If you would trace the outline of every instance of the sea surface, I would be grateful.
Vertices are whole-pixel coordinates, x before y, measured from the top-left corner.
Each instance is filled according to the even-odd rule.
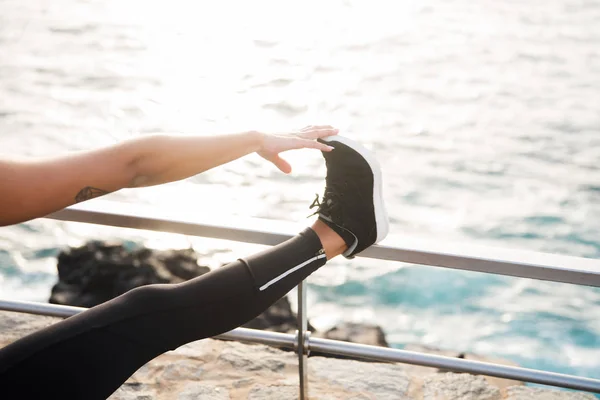
[[[466,0],[224,1],[214,2],[118,0],[0,0],[0,155],[45,157],[102,146],[149,133],[214,134],[244,130],[283,131],[326,122],[375,150],[382,165],[392,233],[418,237],[435,243],[455,242],[600,258],[600,0],[470,1]],[[504,357],[524,366],[600,378],[600,289],[358,258],[352,261],[336,260],[310,278],[310,317],[323,330],[342,320],[380,323],[394,347],[414,343]],[[287,154],[295,171],[288,177],[254,155],[187,180],[159,187],[124,191],[106,197],[110,200],[144,204],[197,216],[257,217],[306,223],[313,194],[322,191],[324,169],[319,153],[305,150]],[[0,230],[0,298],[46,301],[55,278],[55,257],[61,248],[91,239],[120,239],[157,248],[193,246],[212,267],[261,248],[228,242],[39,219]]]

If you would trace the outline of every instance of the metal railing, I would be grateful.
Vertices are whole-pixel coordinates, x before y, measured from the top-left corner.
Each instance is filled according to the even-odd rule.
[[[306,285],[302,282],[298,288],[298,330],[295,335],[239,328],[218,336],[222,339],[244,341],[295,349],[298,355],[300,400],[308,398],[308,353],[312,351],[386,362],[399,362],[461,372],[479,374],[592,392],[600,394],[600,380],[548,372],[381,347],[364,345],[311,337],[307,328]],[[362,257],[442,267],[600,287],[600,260],[518,251],[450,244],[419,242],[407,237],[401,238],[396,236],[361,253]],[[97,200],[73,206],[47,217],[60,220],[168,232],[269,245],[277,244],[293,236],[298,227],[276,221],[238,218],[230,221],[184,218],[171,212],[137,205]],[[0,300],[0,310],[5,310],[63,317],[67,317],[85,310],[81,308],[39,303]],[[392,241],[403,246],[389,246]]]

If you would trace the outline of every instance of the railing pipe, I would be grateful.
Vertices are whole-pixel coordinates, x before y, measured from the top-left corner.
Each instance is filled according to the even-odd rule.
[[[508,250],[464,244],[420,241],[410,237],[396,237],[385,241],[380,245],[372,246],[358,256],[363,257],[404,262],[503,275],[600,287],[600,260],[516,250]],[[274,245],[293,237],[295,227],[288,223],[262,219],[237,218],[227,221],[222,218],[211,222],[206,219],[194,221],[189,215],[182,216],[168,210],[158,210],[152,207],[101,200],[96,200],[79,204],[47,216],[52,219],[169,232],[268,245]],[[391,241],[402,244],[398,246],[385,245]]]
[[[48,316],[66,318],[84,311],[86,310],[86,308],[45,303],[22,301],[6,300],[0,299],[0,310]]]
[[[237,328],[228,332],[227,332],[214,337],[218,339],[249,342],[290,349],[294,347],[295,337],[294,335],[268,331],[244,328]]]

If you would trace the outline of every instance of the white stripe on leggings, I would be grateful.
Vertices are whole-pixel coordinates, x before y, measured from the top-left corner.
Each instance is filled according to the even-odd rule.
[[[327,254],[321,254],[319,255],[314,257],[288,270],[287,271],[268,282],[258,289],[262,291],[266,289],[270,286],[279,281],[290,274],[307,265],[319,259],[325,258]]]

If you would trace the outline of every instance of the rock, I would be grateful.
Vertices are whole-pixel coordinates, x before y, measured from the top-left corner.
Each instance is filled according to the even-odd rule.
[[[56,322],[56,318],[43,316],[33,316],[26,314],[6,312],[2,312],[0,320],[0,348],[32,332],[48,327]]]
[[[70,305],[84,307],[91,307],[109,300],[139,286],[161,283],[179,283],[198,276],[209,271],[208,267],[198,266],[196,255],[192,249],[160,251],[142,248],[131,250],[120,244],[108,244],[100,242],[91,242],[81,247],[74,248],[61,252],[58,258],[58,269],[59,281],[53,288],[49,303]]]
[[[533,387],[515,386],[516,387],[511,387],[506,390],[506,400],[528,400],[532,399],[541,400],[596,400],[596,397],[590,394],[583,393],[579,392],[556,390],[545,389]]]
[[[477,376],[466,374],[443,373],[428,376],[424,379],[423,388],[423,400],[436,400],[440,399],[449,400],[501,400],[501,391],[496,387],[492,386],[481,376]]]
[[[169,365],[167,365],[160,375],[160,379],[167,384],[170,382],[178,380],[201,380],[203,369],[200,363],[190,360],[185,359],[176,361]]]
[[[309,359],[309,372],[311,379],[316,378],[323,379],[342,388],[353,395],[370,394],[379,400],[390,400],[407,399],[410,379],[406,374],[403,366],[398,364],[371,363],[360,361],[318,357],[314,357]]]
[[[156,396],[156,391],[155,391],[147,385],[139,383],[131,382],[126,382],[109,398],[112,400],[153,400]]]
[[[418,345],[413,344],[405,346],[405,350],[438,355],[449,357],[453,357],[476,361],[479,361],[498,364],[502,365],[518,367],[518,364],[511,362],[508,360],[497,357],[482,357],[478,355],[470,353],[462,353],[445,350],[430,346]],[[493,386],[503,389],[512,386],[525,384],[523,382],[519,381],[486,376],[485,379]],[[408,365],[407,367],[410,374],[417,375],[425,375],[435,373],[452,372],[435,368],[412,365]]]
[[[358,343],[375,346],[389,347],[382,328],[376,325],[368,324],[344,322],[323,333],[319,332],[312,332],[312,336],[335,340]],[[360,358],[343,356],[339,355],[326,354],[316,351],[312,351],[309,356],[317,356],[344,359],[362,360]]]
[[[228,365],[237,370],[254,371],[260,371],[258,370],[275,372],[280,371],[286,366],[282,359],[277,357],[280,354],[269,355],[266,351],[262,358],[248,358],[246,352],[249,348],[245,345],[236,342],[228,344],[230,345],[221,354],[218,360],[219,363]]]
[[[298,386],[291,386],[255,385],[251,390],[248,396],[248,400],[258,400],[281,399],[294,399],[298,397],[299,390]]]
[[[207,400],[230,400],[231,398],[228,391],[226,389],[209,385],[203,384],[191,384],[186,386],[182,393],[181,392],[177,398],[179,400],[196,400],[200,399]]]
[[[389,347],[382,328],[376,325],[352,323],[347,322],[336,326],[325,333],[323,337],[328,339],[359,343],[376,346]]]

